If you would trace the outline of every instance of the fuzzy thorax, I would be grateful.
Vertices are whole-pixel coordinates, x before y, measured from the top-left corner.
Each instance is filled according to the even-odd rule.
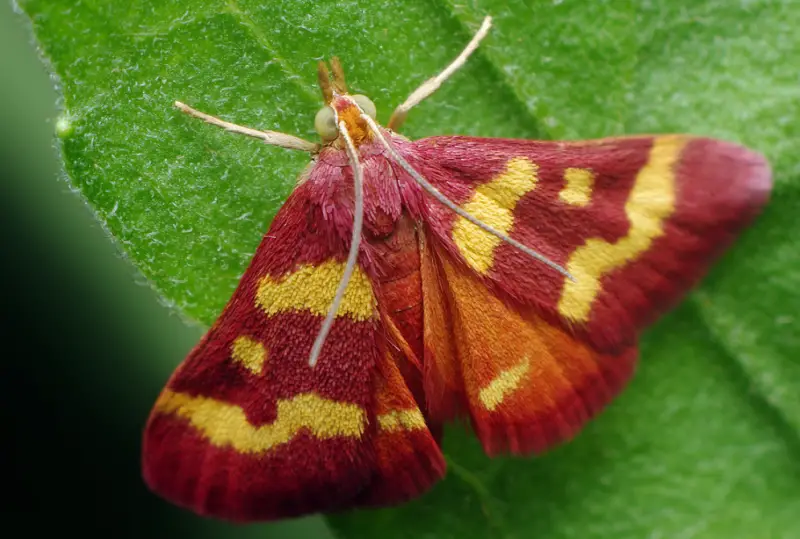
[[[331,104],[335,110],[337,114],[339,122],[344,122],[348,132],[353,142],[357,147],[364,143],[372,140],[372,133],[369,126],[362,117],[362,112],[358,106],[349,97],[343,96],[336,96]]]

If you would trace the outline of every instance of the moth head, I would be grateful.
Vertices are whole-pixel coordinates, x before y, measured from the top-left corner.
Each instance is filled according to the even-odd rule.
[[[357,146],[372,139],[372,134],[368,125],[361,116],[363,112],[375,120],[376,114],[376,108],[373,102],[366,96],[360,94],[348,95],[343,70],[337,57],[333,57],[331,61],[331,71],[322,60],[318,66],[318,72],[319,84],[325,104],[318,112],[315,118],[315,128],[325,145],[336,145],[339,138],[340,124],[343,122],[353,142]]]

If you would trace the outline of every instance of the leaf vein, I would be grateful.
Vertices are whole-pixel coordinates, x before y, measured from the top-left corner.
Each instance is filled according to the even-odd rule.
[[[319,101],[317,94],[309,90],[307,86],[301,83],[302,78],[298,71],[292,67],[286,59],[279,55],[277,51],[272,45],[266,35],[260,29],[250,15],[240,8],[237,0],[226,0],[226,11],[232,15],[244,28],[248,30],[258,44],[266,50],[271,56],[274,62],[279,65],[282,71],[286,74],[288,79],[299,88],[302,94],[312,101]]]

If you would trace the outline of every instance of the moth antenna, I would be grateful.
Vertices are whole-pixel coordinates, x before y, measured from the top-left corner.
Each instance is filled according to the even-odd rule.
[[[488,233],[511,245],[524,253],[557,271],[572,281],[578,282],[566,269],[542,255],[476,218],[456,205],[430,183],[407,162],[389,143],[382,134],[378,125],[371,117],[362,113],[361,118],[365,120],[374,134],[396,162],[424,189],[439,202],[457,214]]]
[[[333,78],[333,89],[340,94],[347,94],[347,86],[345,80],[344,70],[338,57],[332,57],[330,61]]]
[[[434,77],[426,81],[419,87],[407,98],[405,102],[398,106],[393,113],[387,125],[389,129],[396,130],[400,128],[406,119],[409,110],[431,95],[456,71],[463,66],[468,58],[477,48],[481,40],[485,38],[490,30],[492,18],[486,15],[480,27],[471,40],[454,61],[449,64],[443,71]]]
[[[335,295],[325,319],[313,344],[309,358],[309,366],[314,367],[318,361],[321,350],[326,338],[332,327],[338,309],[342,301],[348,284],[355,269],[363,224],[363,173],[355,146],[348,132],[344,121],[339,121],[340,134],[344,139],[348,157],[353,171],[355,204],[354,213],[353,230],[350,247],[344,271],[336,290]]]
[[[245,135],[262,140],[266,144],[282,147],[287,149],[311,152],[317,152],[320,148],[319,144],[313,143],[292,135],[273,131],[261,131],[231,123],[199,111],[179,101],[175,101],[174,104],[176,108],[189,115],[202,120],[208,123],[222,128],[230,132]]]
[[[318,63],[318,84],[322,93],[323,99],[326,105],[330,104],[333,98],[333,88],[332,88],[329,70],[324,61],[320,60]]]

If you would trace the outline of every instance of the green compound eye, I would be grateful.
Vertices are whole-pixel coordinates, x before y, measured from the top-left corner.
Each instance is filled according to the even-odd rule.
[[[315,129],[322,139],[330,141],[336,139],[338,136],[338,127],[336,124],[334,110],[329,106],[325,106],[317,112],[315,119]]]
[[[358,94],[350,96],[353,101],[369,116],[373,119],[376,119],[376,107],[374,103],[367,97],[361,94]]]

